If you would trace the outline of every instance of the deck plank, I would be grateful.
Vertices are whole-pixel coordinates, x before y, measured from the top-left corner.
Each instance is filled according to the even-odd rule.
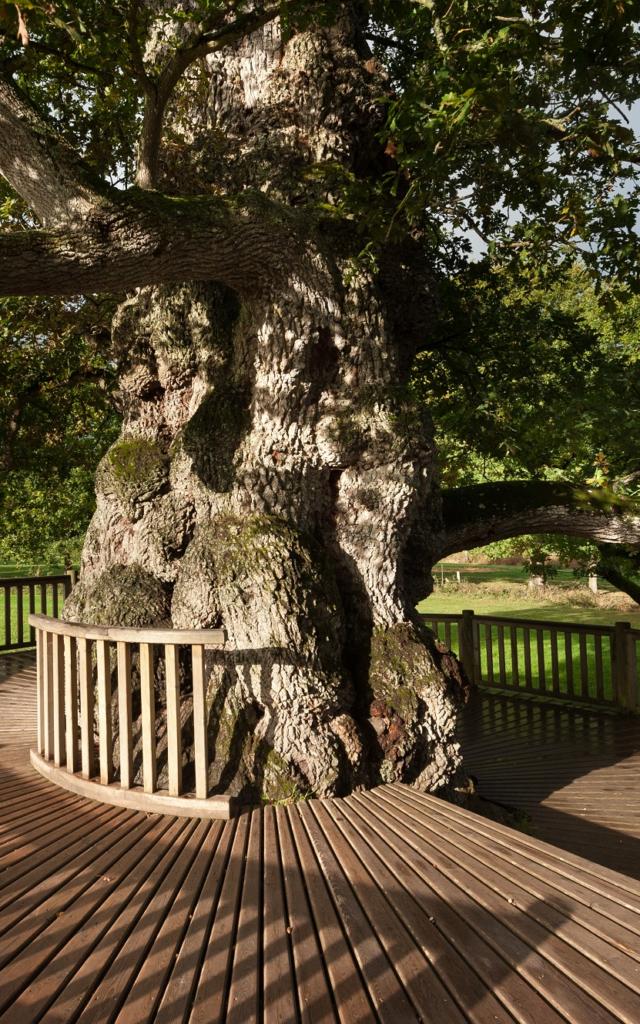
[[[490,1024],[598,1024],[640,1021],[640,881],[614,871],[608,861],[585,860],[569,845],[567,850],[404,786],[386,786],[346,798],[259,809],[228,822],[179,819],[122,810],[76,797],[44,781],[28,764],[28,751],[35,738],[34,657],[26,653],[0,662],[0,1024],[19,1024],[116,1021],[120,1024],[260,1021],[269,1024],[385,1021]],[[466,741],[492,787],[502,780],[510,795],[523,787],[531,799],[548,777],[547,766],[521,748],[522,762],[504,739],[556,750],[566,739],[568,722],[556,709],[536,710],[516,700],[491,703],[465,725]],[[637,819],[634,806],[615,805],[603,767],[625,780],[627,797],[640,780],[629,723],[616,726],[590,713],[573,722],[573,783],[594,764],[589,824],[634,843]],[[540,806],[540,820],[550,832],[554,815],[575,815],[566,766],[554,755],[560,786],[557,800]],[[578,835],[582,820],[562,835]]]

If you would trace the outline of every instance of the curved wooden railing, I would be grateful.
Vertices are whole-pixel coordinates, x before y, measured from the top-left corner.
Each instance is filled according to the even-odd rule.
[[[46,777],[72,791],[108,803],[164,813],[204,817],[230,817],[234,810],[232,798],[208,795],[207,778],[208,774],[204,650],[224,647],[224,630],[133,629],[82,625],[36,614],[28,616],[36,635],[37,659],[37,749],[30,754],[33,765]],[[192,685],[195,782],[191,791],[185,793],[182,766],[182,739],[179,648],[189,647]],[[156,659],[164,660],[167,739],[166,762],[168,781],[167,790],[158,790],[158,761],[156,741]],[[132,713],[132,655],[138,653],[141,711],[136,739],[142,749],[142,786],[134,784],[134,725]],[[118,735],[117,757],[112,725],[115,702],[117,706]],[[94,738],[97,717],[97,751]]]

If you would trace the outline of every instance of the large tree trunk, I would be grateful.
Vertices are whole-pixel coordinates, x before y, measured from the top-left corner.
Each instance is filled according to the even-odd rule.
[[[419,339],[405,314],[407,254],[393,255],[394,272],[363,268],[354,261],[363,240],[327,223],[316,231],[316,245],[290,273],[285,286],[255,295],[239,295],[217,284],[143,289],[120,305],[112,333],[120,368],[121,437],[98,468],[96,513],[85,543],[81,581],[65,608],[70,619],[138,625],[168,621],[178,628],[225,625],[230,653],[208,657],[212,788],[272,799],[307,793],[332,794],[381,781],[403,780],[431,790],[455,786],[460,760],[454,721],[463,688],[455,661],[441,652],[414,614],[415,601],[427,592],[429,536],[424,533],[435,470],[430,424],[413,409],[404,390],[413,346]],[[238,190],[238,184],[271,194],[295,208],[325,196],[309,167],[330,160],[349,169],[379,160],[374,133],[382,81],[359,48],[355,28],[347,21],[336,29],[301,33],[284,42],[275,23],[207,63],[207,109],[195,108],[197,75],[191,85],[192,147],[175,162],[169,149],[163,154],[165,178],[184,191]],[[184,95],[174,116],[186,117]]]

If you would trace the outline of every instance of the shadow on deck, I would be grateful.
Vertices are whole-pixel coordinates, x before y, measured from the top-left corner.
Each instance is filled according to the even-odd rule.
[[[207,822],[143,814],[94,803],[50,785],[27,763],[34,722],[34,668],[31,658],[0,659],[0,774],[0,1022],[178,1022],[329,1021],[360,1022],[571,1021],[577,1024],[640,1020],[640,885],[621,875],[406,787],[393,785],[343,799],[258,810],[229,822]]]
[[[640,718],[582,708],[478,691],[463,713],[461,738],[466,770],[476,777],[482,797],[523,810],[531,818],[533,836],[640,880]]]

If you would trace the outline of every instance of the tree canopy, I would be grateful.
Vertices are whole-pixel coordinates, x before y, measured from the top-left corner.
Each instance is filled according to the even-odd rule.
[[[38,298],[28,299],[1,299],[0,307],[0,561],[67,562],[77,558],[81,540],[94,507],[93,482],[97,462],[117,434],[117,417],[110,394],[114,387],[114,368],[103,336],[113,302],[107,301]]]
[[[359,0],[363,55],[385,70],[376,158],[350,170],[329,161],[299,171],[322,182],[321,201],[302,200],[307,221],[342,220],[362,236],[361,260],[376,262],[406,233],[428,254],[438,296],[438,322],[428,332],[414,371],[414,392],[432,408],[445,451],[445,483],[466,484],[499,477],[561,479],[598,485],[621,479],[637,469],[636,301],[620,303],[637,289],[637,140],[629,122],[628,111],[640,94],[637,2],[449,3],[436,0]],[[216,0],[155,6],[135,0],[49,4],[0,4],[0,134],[5,148],[0,229],[1,290],[8,294],[119,292],[147,281],[224,274],[218,252],[231,244],[221,226],[228,215],[256,242],[255,210],[286,247],[288,213],[246,188],[231,205],[193,160],[188,110],[203,74],[203,59],[279,15],[287,30],[335,21],[345,4]],[[104,399],[112,374],[102,300],[10,299],[6,306],[2,421],[7,438],[5,464],[30,473],[34,454],[63,480],[99,458],[114,422]],[[189,151],[178,195],[155,192],[165,160],[178,164]],[[28,499],[15,471],[4,487],[5,506],[16,508]],[[121,220],[135,223],[137,253],[117,241]],[[487,253],[478,263],[469,251],[474,233]],[[71,442],[80,407],[89,429]],[[25,157],[35,162],[38,174],[24,176]]]

